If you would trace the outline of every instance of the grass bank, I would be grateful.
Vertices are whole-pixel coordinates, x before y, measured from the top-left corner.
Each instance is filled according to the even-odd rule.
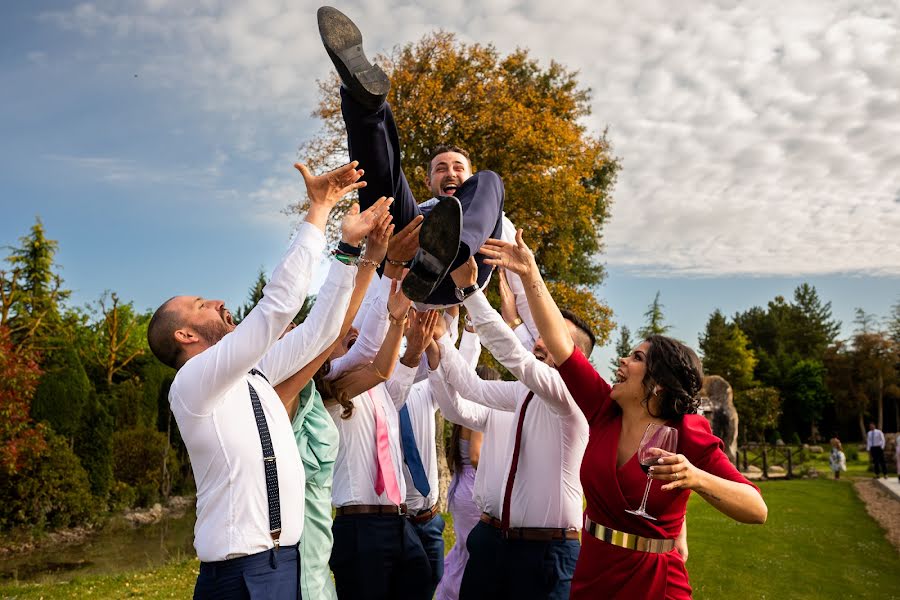
[[[769,507],[769,522],[762,527],[740,525],[727,519],[697,497],[692,498],[689,508],[689,534],[690,556],[687,564],[696,598],[729,600],[742,599],[900,599],[900,555],[886,540],[880,527],[867,515],[850,482],[819,479],[765,482],[761,486]],[[0,587],[0,597],[14,599],[99,598],[190,598],[198,566],[197,560],[183,560],[152,570],[113,576],[80,578],[68,583],[7,585]]]

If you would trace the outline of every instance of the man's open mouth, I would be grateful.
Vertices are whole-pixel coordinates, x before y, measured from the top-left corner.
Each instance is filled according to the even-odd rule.
[[[442,187],[442,192],[446,195],[452,195],[456,192],[458,188],[457,184],[453,183],[448,183]]]

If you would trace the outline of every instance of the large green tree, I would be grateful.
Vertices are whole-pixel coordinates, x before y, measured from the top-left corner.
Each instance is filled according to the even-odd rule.
[[[699,346],[703,354],[703,364],[705,375],[718,375],[726,379],[735,390],[747,389],[754,385],[753,375],[756,362],[753,350],[749,348],[749,340],[735,323],[728,323],[720,310],[716,309],[707,322],[705,330],[699,337]]]
[[[18,246],[11,248],[7,260],[12,270],[0,273],[0,286],[3,305],[0,309],[0,325],[7,325],[17,345],[44,351],[51,350],[63,344],[61,332],[61,304],[71,293],[64,289],[54,261],[58,246],[58,242],[47,237],[41,220],[37,218],[28,235],[22,236]]]

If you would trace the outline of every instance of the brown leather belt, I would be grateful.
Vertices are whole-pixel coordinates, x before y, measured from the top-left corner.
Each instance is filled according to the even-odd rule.
[[[337,507],[335,512],[336,516],[363,515],[388,515],[403,516],[407,514],[407,505],[402,503],[399,507],[395,505],[348,505]]]
[[[632,550],[651,553],[665,553],[671,551],[675,545],[675,539],[653,539],[619,531],[606,527],[595,522],[585,515],[584,520],[584,530],[594,537],[607,543]]]
[[[536,528],[530,527],[510,528],[504,531],[501,528],[501,521],[487,513],[482,513],[480,520],[485,523],[501,531],[501,534],[504,539],[524,541],[538,541],[543,542],[552,541],[579,540],[579,533],[577,529],[573,528]]]
[[[428,509],[423,510],[414,515],[407,513],[407,516],[412,523],[417,524],[421,524],[432,520],[439,511],[438,510],[437,504]]]

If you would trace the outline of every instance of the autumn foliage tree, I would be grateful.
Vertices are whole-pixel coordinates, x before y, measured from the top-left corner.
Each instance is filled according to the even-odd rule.
[[[424,183],[430,150],[442,142],[461,146],[470,153],[474,170],[492,169],[503,178],[506,192],[505,213],[524,233],[546,279],[567,290],[561,304],[573,308],[594,323],[601,343],[605,343],[612,328],[609,311],[597,302],[587,287],[601,282],[605,272],[594,257],[602,248],[601,230],[609,215],[611,192],[619,167],[605,134],[588,132],[583,120],[590,112],[590,90],[580,87],[576,73],[553,61],[544,68],[523,48],[504,56],[491,45],[461,43],[452,33],[434,32],[376,59],[392,79],[389,99],[400,135],[402,163],[414,196],[423,201],[431,195]],[[317,169],[332,168],[347,161],[346,134],[341,115],[337,77],[321,82],[321,100],[314,113],[323,123],[320,133],[301,147],[300,155]],[[301,213],[308,207],[304,201],[291,208]]]
[[[34,357],[20,351],[13,344],[9,330],[0,325],[0,472],[7,476],[13,475],[26,466],[46,449],[46,442],[42,428],[34,423],[30,416],[30,403],[39,380],[41,372]]]

